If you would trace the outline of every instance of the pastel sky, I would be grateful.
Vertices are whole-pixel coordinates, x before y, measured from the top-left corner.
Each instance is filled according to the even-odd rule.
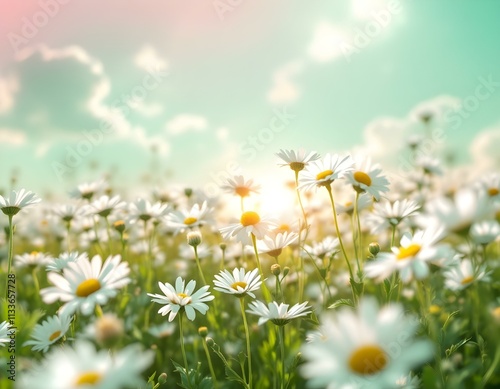
[[[96,179],[107,173],[112,183],[122,188],[144,186],[152,187],[175,183],[207,188],[235,171],[264,182],[269,174],[281,175],[274,153],[281,148],[302,148],[324,152],[358,151],[372,154],[374,158],[401,164],[397,156],[410,134],[424,131],[415,115],[422,110],[435,112],[434,128],[443,128],[445,141],[431,152],[454,158],[459,164],[472,161],[486,168],[499,167],[500,127],[500,24],[498,20],[500,1],[426,1],[368,0],[303,2],[278,0],[143,1],[54,0],[20,1],[0,0],[0,189],[8,189],[11,175],[16,174],[17,185],[43,193],[63,193],[81,182]]]

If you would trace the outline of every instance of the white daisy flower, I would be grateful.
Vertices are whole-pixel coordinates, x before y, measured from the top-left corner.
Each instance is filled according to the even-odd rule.
[[[4,321],[0,323],[0,347],[6,346],[4,345],[10,342],[9,330],[10,326],[10,325],[8,321]]]
[[[234,268],[232,275],[228,270],[224,270],[215,276],[214,284],[217,286],[214,289],[221,292],[234,295],[237,297],[243,297],[248,295],[255,299],[256,295],[252,291],[260,289],[262,282],[257,268],[247,273],[244,268]]]
[[[261,240],[257,241],[257,248],[259,253],[264,253],[276,258],[282,253],[282,249],[294,243],[298,240],[299,236],[297,233],[290,232],[292,233],[284,232],[286,233],[279,233],[273,237],[266,236]]]
[[[210,213],[212,212],[212,208],[208,208],[207,202],[203,202],[201,205],[197,203],[192,206],[191,209],[181,210],[177,210],[172,212],[165,218],[167,226],[173,229],[177,233],[185,231],[186,229],[190,229],[200,227],[208,222],[209,222]]]
[[[414,279],[423,279],[427,277],[429,273],[429,262],[435,262],[450,258],[452,253],[447,246],[435,244],[443,237],[443,229],[437,230],[431,227],[423,231],[417,231],[413,236],[409,233],[405,233],[402,237],[400,243],[400,247],[392,247],[392,253],[379,253],[376,259],[366,263],[365,268],[366,277],[375,278],[378,283],[389,277],[393,272],[398,271],[402,281],[407,283]]]
[[[341,158],[338,154],[326,154],[322,160],[312,162],[304,171],[299,181],[299,189],[303,189],[308,190],[324,186],[328,186],[336,179],[343,177],[354,169],[354,163],[350,155]]]
[[[164,322],[160,324],[155,326],[151,326],[148,330],[148,333],[158,339],[168,337],[174,334],[176,328],[176,324],[168,321],[164,321]]]
[[[42,200],[33,192],[22,189],[18,191],[12,190],[9,197],[4,197],[0,194],[0,208],[5,215],[9,216],[13,216],[15,215],[24,208],[38,203]]]
[[[354,213],[355,207],[356,196],[351,193],[351,200],[342,202],[337,202],[336,207],[338,214],[347,213],[345,214],[351,215]],[[358,212],[368,208],[372,205],[373,201],[373,197],[367,194],[363,194],[359,196],[357,206]]]
[[[48,317],[50,318],[35,326],[31,335],[32,339],[25,342],[23,346],[33,345],[32,350],[35,351],[41,351],[46,353],[51,345],[55,343],[66,334],[70,326],[71,320],[71,316],[67,315],[57,316]]]
[[[311,162],[319,159],[320,155],[315,152],[311,152],[307,153],[302,149],[297,151],[291,150],[285,150],[281,149],[276,155],[287,163],[281,164],[278,165],[282,166],[288,166],[297,173],[302,170]]]
[[[46,271],[54,271],[59,272],[67,267],[69,263],[79,261],[84,259],[88,260],[88,254],[85,252],[81,253],[75,251],[71,252],[62,252],[59,256],[55,258],[51,258],[49,262],[46,267]]]
[[[54,286],[43,289],[40,293],[44,302],[50,304],[58,300],[65,303],[60,309],[59,313],[69,315],[79,310],[85,315],[90,315],[94,309],[96,304],[105,304],[111,298],[117,296],[117,290],[130,283],[130,278],[128,277],[130,270],[127,262],[121,262],[121,255],[109,256],[103,264],[100,255],[95,255],[90,262],[87,258],[82,258],[75,262],[70,262],[64,270],[62,275],[54,272],[48,273],[48,279]]]
[[[247,211],[242,213],[239,223],[235,223],[219,229],[219,230],[224,240],[236,236],[237,240],[245,242],[248,241],[248,237],[252,234],[258,239],[262,239],[269,232],[271,228],[276,226],[266,218],[261,219],[260,215],[253,211]]]
[[[366,219],[366,223],[371,229],[371,234],[378,234],[386,230],[397,226],[406,219],[417,215],[421,206],[413,200],[404,199],[402,200],[398,200],[392,203],[389,201],[382,200],[381,202],[374,204],[372,213],[369,214]]]
[[[358,193],[367,193],[374,197],[378,202],[382,193],[388,192],[389,181],[385,178],[387,177],[381,175],[382,170],[378,164],[372,164],[370,158],[364,157],[357,157],[355,160],[354,170],[347,173],[346,176],[347,181],[349,182]]]
[[[31,253],[25,253],[20,255],[16,255],[13,260],[15,260],[14,265],[18,268],[41,266],[45,266],[45,265],[49,264],[52,258],[48,255],[44,253],[36,251],[32,251]]]
[[[140,374],[153,363],[154,355],[153,350],[142,351],[140,345],[131,345],[112,354],[106,349],[96,351],[95,346],[87,341],[77,340],[72,348],[67,346],[55,349],[36,367],[22,375],[19,387],[35,389],[79,389],[83,388],[104,389],[117,389],[142,387],[144,382]]]
[[[307,361],[302,367],[301,372],[308,380],[308,385],[313,388],[354,388],[387,389],[398,387],[397,380],[403,376],[409,374],[410,370],[431,358],[433,353],[433,347],[430,341],[413,339],[419,324],[418,317],[405,317],[402,305],[389,305],[380,309],[374,298],[364,298],[355,312],[350,308],[344,308],[333,314],[326,313],[320,318],[324,337],[303,346],[302,353]]]
[[[260,187],[259,185],[254,184],[252,179],[246,180],[242,175],[238,175],[228,178],[226,184],[221,186],[221,187],[225,192],[234,194],[240,196],[241,198],[250,196],[251,193],[259,193]]]
[[[491,173],[482,177],[478,182],[480,190],[483,190],[488,196],[488,197],[494,201],[500,200],[500,173]]]
[[[456,291],[462,290],[466,288],[474,282],[477,281],[489,282],[490,280],[489,274],[492,272],[487,270],[485,265],[473,265],[469,259],[462,259],[460,262],[444,271],[443,274],[445,278],[445,286],[450,289]]]
[[[275,301],[271,302],[267,305],[257,300],[255,300],[248,305],[250,309],[245,312],[259,316],[258,325],[261,325],[268,321],[270,321],[279,326],[285,325],[295,318],[305,316],[312,312],[310,306],[307,306],[308,302],[307,301],[300,304],[296,304],[289,309],[289,304],[285,304],[283,303],[279,304]]]
[[[418,376],[413,376],[410,374],[397,378],[396,383],[397,388],[412,389],[417,389],[421,388],[421,381]]]
[[[179,311],[185,311],[187,318],[192,321],[195,319],[196,314],[195,310],[199,311],[201,314],[205,315],[209,308],[204,302],[211,301],[215,297],[208,292],[209,286],[207,285],[200,288],[197,292],[193,293],[197,282],[191,279],[186,286],[184,281],[181,277],[177,277],[175,284],[175,287],[168,283],[164,283],[159,282],[158,284],[164,295],[154,294],[147,294],[153,298],[151,301],[166,305],[157,312],[164,316],[169,314],[168,321],[173,321]]]
[[[70,196],[74,198],[83,199],[90,201],[95,194],[102,193],[106,189],[107,185],[103,179],[93,182],[83,183],[79,185],[74,189],[69,192]]]
[[[478,244],[486,245],[496,240],[500,235],[500,224],[495,220],[486,221],[478,222],[474,223],[471,227],[469,233],[473,241]]]
[[[326,236],[322,241],[313,243],[313,246],[305,245],[304,248],[306,252],[304,257],[308,257],[307,253],[314,256],[322,259],[326,256],[330,256],[340,251],[339,246],[339,239],[331,236]]]
[[[114,211],[119,209],[123,209],[126,205],[125,201],[121,201],[120,196],[117,195],[111,198],[106,195],[104,195],[99,198],[91,203],[86,207],[87,214],[92,215],[98,215],[102,217],[107,217]]]
[[[66,204],[64,205],[60,205],[53,208],[52,211],[53,213],[66,223],[70,223],[72,221],[76,218],[84,217],[85,213],[85,208],[74,204]]]
[[[140,220],[144,222],[151,220],[160,220],[163,216],[167,215],[170,210],[169,206],[167,204],[159,202],[152,204],[147,200],[142,198],[138,198],[137,200],[129,205],[129,216],[128,221],[130,224],[134,224]]]
[[[433,175],[443,175],[443,170],[441,165],[441,161],[437,158],[427,155],[422,155],[416,159],[415,164],[417,167],[421,168],[424,174]]]

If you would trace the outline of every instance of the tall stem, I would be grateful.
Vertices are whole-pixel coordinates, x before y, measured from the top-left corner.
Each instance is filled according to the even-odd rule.
[[[13,215],[8,215],[9,221],[9,232],[8,239],[9,243],[8,262],[8,271],[7,275],[11,275],[11,270],[13,255]],[[5,297],[7,300],[8,296],[8,277],[6,277],[5,293]]]
[[[252,388],[252,362],[251,353],[250,338],[248,325],[244,308],[244,297],[240,298],[240,305],[241,313],[243,318],[243,322],[245,331],[246,343],[247,350],[248,364],[248,370],[249,368],[248,375],[248,385],[250,389]]]
[[[257,264],[262,281],[263,279],[262,286],[263,294],[267,302],[271,302],[271,295],[264,280],[265,280],[261,265],[258,251],[256,242],[256,238],[254,234],[252,233],[251,232],[251,237],[253,245],[255,255]]]
[[[303,297],[305,281],[305,273],[303,260],[299,250],[298,255],[299,262],[298,275],[299,301],[302,301]],[[303,206],[298,185],[298,177],[299,171],[295,171],[295,187],[297,195],[298,200],[304,220],[304,230],[305,228],[304,242],[306,241],[309,230],[309,227],[305,210]],[[302,230],[301,226],[299,226],[299,247],[300,243]]]
[[[180,340],[181,350],[183,358],[184,368],[185,366],[186,375],[188,372],[188,365],[187,360],[184,343],[183,332],[183,315],[181,311],[179,314],[179,324]]]
[[[280,325],[279,327],[278,325],[278,335],[280,346],[280,351],[281,363],[280,370],[281,377],[280,384],[280,388],[283,389],[285,388],[285,347],[284,340],[285,342],[284,329],[284,325]]]
[[[203,341],[203,346],[208,362],[209,368],[211,375],[214,388],[218,388],[219,386],[216,377],[211,358],[205,338],[203,338],[202,343]]]
[[[207,283],[204,276],[199,259],[198,253],[197,250],[197,246],[193,246],[194,251],[195,255],[195,258],[199,273],[202,281],[204,285],[207,285]]]

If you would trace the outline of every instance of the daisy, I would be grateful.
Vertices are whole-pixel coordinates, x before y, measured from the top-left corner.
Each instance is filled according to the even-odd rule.
[[[323,337],[306,344],[302,348],[302,353],[307,362],[302,366],[301,372],[308,380],[309,386],[315,388],[362,388],[379,389],[398,388],[397,381],[403,376],[409,374],[410,370],[431,358],[433,353],[433,347],[430,341],[413,339],[420,321],[415,317],[404,315],[403,306],[396,304],[380,308],[374,298],[364,298],[355,311],[346,307],[334,314],[325,314],[321,318]]]
[[[215,297],[208,292],[209,286],[207,285],[200,288],[197,292],[193,293],[194,289],[196,285],[196,281],[192,280],[185,286],[185,282],[181,277],[177,277],[175,284],[175,287],[168,283],[164,283],[159,282],[158,284],[164,295],[154,294],[147,294],[153,298],[151,301],[166,305],[157,312],[162,314],[162,316],[169,314],[168,321],[173,321],[179,311],[185,311],[187,318],[192,321],[195,319],[196,314],[195,310],[199,311],[201,314],[205,315],[209,308],[204,302],[211,301]]]
[[[80,253],[75,251],[73,252],[64,252],[56,258],[51,258],[49,262],[46,267],[46,271],[54,271],[59,272],[64,269],[68,267],[68,263],[75,262],[82,260],[88,260],[88,255],[86,252]]]
[[[500,199],[500,174],[496,173],[491,173],[484,176],[480,179],[478,183],[480,189],[484,191],[488,196],[491,199],[495,201]]]
[[[162,217],[166,215],[170,210],[169,205],[164,203],[158,202],[151,204],[147,199],[138,198],[135,202],[131,203],[129,207],[129,214],[128,223],[133,224],[140,220],[144,222],[151,220],[158,220]]]
[[[251,193],[259,193],[260,186],[254,184],[252,179],[246,180],[242,175],[237,175],[231,178],[228,178],[226,184],[221,186],[221,188],[228,193],[232,193],[237,195],[242,198],[250,196]]]
[[[270,230],[275,225],[266,218],[261,219],[260,215],[253,211],[247,211],[242,213],[239,223],[235,223],[219,229],[223,239],[228,239],[235,236],[240,241],[247,241],[250,234],[252,234],[258,239],[262,239]]]
[[[227,270],[223,270],[217,276],[216,274],[214,283],[216,286],[214,289],[221,292],[234,295],[241,298],[248,295],[253,298],[257,297],[251,292],[259,289],[262,283],[262,281],[258,273],[258,269],[255,269],[247,273],[244,268],[235,268],[232,274]]]
[[[339,239],[331,236],[327,236],[321,241],[313,244],[313,246],[305,245],[304,248],[306,252],[321,259],[322,259],[326,256],[331,256],[339,252]]]
[[[81,217],[85,215],[85,208],[72,204],[64,204],[66,205],[61,205],[54,208],[52,210],[53,213],[66,223],[69,223],[75,219]]]
[[[259,253],[265,253],[276,258],[282,253],[282,249],[294,243],[298,240],[299,235],[295,233],[291,232],[291,233],[286,232],[284,233],[278,233],[275,237],[263,236],[265,237],[257,242],[257,248]]]
[[[361,157],[357,157],[355,161],[354,170],[347,173],[346,177],[348,181],[358,193],[367,193],[374,197],[378,201],[380,198],[381,194],[388,191],[389,182],[385,177],[381,175],[382,170],[378,164],[372,164],[370,158]]]
[[[8,321],[4,321],[0,323],[0,347],[2,347],[6,344],[10,342],[9,331],[9,329],[10,325]]]
[[[9,197],[4,197],[0,194],[0,208],[5,215],[9,216],[13,216],[15,215],[24,208],[39,203],[41,200],[35,193],[22,189],[19,191],[12,190]]]
[[[105,304],[111,298],[117,296],[117,290],[130,283],[131,279],[128,277],[130,270],[127,262],[121,262],[121,255],[109,256],[103,264],[100,255],[95,255],[90,262],[87,258],[83,258],[75,262],[70,262],[64,270],[62,275],[54,272],[48,273],[48,279],[54,286],[46,288],[40,291],[42,298],[45,303],[50,304],[58,300],[65,303],[60,309],[59,313],[69,315],[79,310],[85,315],[89,315],[93,311],[96,304]]]
[[[281,149],[276,155],[287,163],[281,164],[278,165],[282,166],[288,166],[297,173],[302,170],[311,162],[319,159],[320,155],[315,152],[311,152],[307,153],[303,150],[298,150],[297,152],[293,150],[285,150]]]
[[[350,200],[342,203],[342,202],[337,203],[336,209],[339,214],[345,213],[351,216],[354,212],[355,208],[356,195],[352,195]],[[372,205],[373,201],[373,197],[365,194],[363,194],[358,197],[358,202],[357,206],[358,212],[368,208]]]
[[[429,263],[451,258],[451,252],[447,246],[435,244],[443,237],[443,230],[431,227],[423,231],[417,231],[413,236],[409,233],[405,233],[402,237],[400,243],[400,247],[392,247],[392,253],[379,253],[376,259],[366,264],[365,271],[368,278],[375,278],[379,283],[396,271],[398,271],[402,281],[406,283],[410,282],[413,278],[419,279],[423,279],[427,277],[429,273]]]
[[[32,339],[25,342],[23,346],[33,345],[32,350],[35,351],[41,351],[46,353],[51,345],[55,343],[66,334],[70,326],[71,320],[71,316],[66,315],[58,316],[57,315],[51,317],[34,327],[32,335],[31,334]]]
[[[438,159],[427,155],[423,155],[416,159],[415,163],[417,167],[421,168],[424,174],[433,175],[442,175],[443,171],[441,165],[441,161]]]
[[[207,202],[203,202],[200,207],[200,204],[195,204],[188,210],[177,210],[170,213],[166,218],[167,225],[171,228],[177,233],[182,232],[187,229],[191,229],[193,228],[200,227],[208,222],[211,211],[212,213],[212,208],[208,208]]]
[[[496,240],[500,235],[500,224],[496,220],[487,221],[477,222],[472,225],[470,229],[469,233],[473,241],[478,244],[486,245]]]
[[[122,202],[119,195],[110,198],[110,197],[106,195],[102,195],[99,199],[95,200],[86,207],[87,213],[91,215],[93,214],[98,215],[105,218],[107,217],[115,210],[124,208],[126,204],[123,200]]]
[[[326,154],[323,160],[315,161],[308,165],[299,181],[299,189],[309,190],[315,188],[331,185],[335,179],[341,178],[353,170],[354,163],[350,155],[341,158],[338,154]]]
[[[398,200],[392,203],[388,201],[383,201],[374,204],[373,211],[367,216],[366,221],[367,225],[371,227],[371,234],[378,234],[388,229],[394,228],[404,221],[407,218],[415,216],[419,213],[420,206],[417,202],[410,200],[404,199],[402,200]]]
[[[18,268],[44,266],[50,263],[51,257],[44,253],[36,251],[32,251],[31,253],[25,253],[21,255],[16,255],[14,259],[15,259],[15,266]]]
[[[73,347],[64,347],[55,349],[37,366],[22,376],[19,387],[35,389],[78,389],[83,388],[104,389],[141,388],[144,384],[141,374],[154,361],[154,354],[152,350],[142,351],[140,345],[130,345],[121,350],[111,353],[106,348],[97,352],[94,345],[87,341],[77,340]]]
[[[481,281],[486,282],[490,281],[489,274],[492,272],[488,272],[485,265],[478,266],[473,265],[469,259],[463,259],[462,261],[446,270],[443,274],[445,278],[445,286],[450,289],[456,291],[463,290],[476,281]]]
[[[69,193],[71,197],[80,199],[84,199],[89,201],[92,200],[93,196],[98,193],[102,193],[106,186],[105,180],[100,180],[93,182],[87,183],[83,183],[79,185]]]
[[[305,316],[311,312],[311,307],[307,306],[307,301],[300,304],[296,304],[289,309],[289,304],[282,303],[278,305],[278,303],[274,301],[269,303],[267,306],[260,301],[256,300],[249,304],[250,309],[246,312],[259,316],[258,325],[261,325],[268,321],[270,321],[279,326],[284,326],[292,320],[301,316]]]

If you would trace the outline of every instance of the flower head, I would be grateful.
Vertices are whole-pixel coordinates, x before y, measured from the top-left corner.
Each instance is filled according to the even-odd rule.
[[[241,197],[241,198],[250,196],[251,193],[258,193],[260,186],[254,184],[252,179],[246,180],[242,175],[237,175],[231,178],[228,178],[226,184],[221,186],[223,190],[229,193],[232,193]]]
[[[252,291],[259,289],[262,283],[259,273],[257,268],[247,273],[244,268],[235,268],[232,273],[227,270],[223,270],[217,276],[216,274],[214,283],[216,286],[214,289],[221,292],[234,295],[238,297],[243,297],[248,295],[255,299],[255,296]]]
[[[365,298],[354,313],[350,308],[344,308],[334,315],[326,313],[321,319],[322,336],[313,338],[311,342],[303,345],[302,352],[307,361],[302,368],[302,373],[308,380],[309,386],[320,388],[365,388],[384,389],[397,387],[396,382],[401,376],[409,374],[410,370],[432,357],[432,346],[429,341],[413,341],[418,325],[418,319],[404,316],[402,305],[390,305],[380,309],[375,299]]]
[[[463,259],[453,266],[444,271],[445,282],[445,286],[450,289],[456,291],[463,290],[472,284],[477,281],[490,281],[489,275],[492,271],[487,271],[486,265],[473,265],[469,259]]]
[[[10,325],[8,321],[5,321],[0,323],[0,347],[5,346],[6,343],[10,342],[9,331]]]
[[[292,232],[290,233],[286,232],[284,233],[279,233],[274,237],[265,236],[263,239],[257,242],[257,246],[259,253],[265,253],[273,257],[277,258],[281,253],[284,248],[294,243],[298,240],[299,236],[297,233]]]
[[[350,155],[341,158],[338,154],[326,154],[323,160],[314,161],[305,169],[299,181],[299,188],[307,190],[324,186],[330,186],[335,179],[341,178],[353,170],[354,163]]]
[[[58,315],[50,317],[33,328],[32,339],[25,342],[23,346],[32,345],[32,351],[41,351],[46,353],[51,345],[55,343],[65,335],[70,326],[71,320],[71,316],[67,315],[57,316]]]
[[[349,182],[358,193],[368,193],[378,201],[380,198],[381,194],[388,191],[389,181],[382,175],[382,171],[377,164],[372,164],[370,158],[363,158],[357,157],[354,170],[349,172],[346,177]]]
[[[251,211],[242,212],[239,223],[235,223],[219,229],[221,234],[224,239],[228,239],[234,236],[240,241],[247,241],[251,233],[258,239],[262,239],[274,224],[266,218],[261,218],[257,212]]]
[[[295,171],[297,173],[302,170],[311,162],[319,159],[320,155],[315,152],[311,152],[307,153],[303,150],[293,151],[295,150],[285,150],[281,149],[276,155],[284,161],[287,162],[279,166],[289,166],[291,170]]]
[[[130,270],[127,262],[121,262],[121,255],[109,256],[103,264],[100,255],[95,255],[90,262],[86,257],[74,262],[70,262],[64,270],[62,275],[54,272],[48,273],[48,280],[55,286],[42,289],[40,292],[45,303],[50,304],[58,300],[65,302],[60,310],[60,314],[71,314],[79,309],[85,315],[90,315],[96,304],[105,304],[109,299],[116,296],[117,290],[131,282],[130,278],[128,277]]]
[[[259,316],[258,325],[261,325],[270,320],[270,321],[279,326],[285,325],[294,319],[312,313],[307,301],[300,304],[296,304],[289,309],[289,304],[280,303],[280,304],[274,301],[269,303],[267,306],[260,301],[257,300],[250,303],[248,313]]]
[[[13,216],[23,209],[31,205],[39,203],[41,200],[35,193],[22,189],[19,191],[12,190],[9,197],[4,197],[0,195],[0,208],[5,215],[9,216]]]
[[[193,293],[197,282],[191,279],[186,286],[184,281],[181,277],[177,277],[175,284],[175,287],[168,283],[158,283],[159,286],[164,295],[154,294],[147,294],[153,298],[152,301],[165,305],[157,312],[164,316],[169,314],[168,320],[173,321],[179,311],[184,311],[189,320],[194,321],[196,314],[195,310],[204,315],[208,311],[209,307],[203,302],[211,301],[215,297],[208,292],[209,286],[207,285],[200,288],[197,292]]]

